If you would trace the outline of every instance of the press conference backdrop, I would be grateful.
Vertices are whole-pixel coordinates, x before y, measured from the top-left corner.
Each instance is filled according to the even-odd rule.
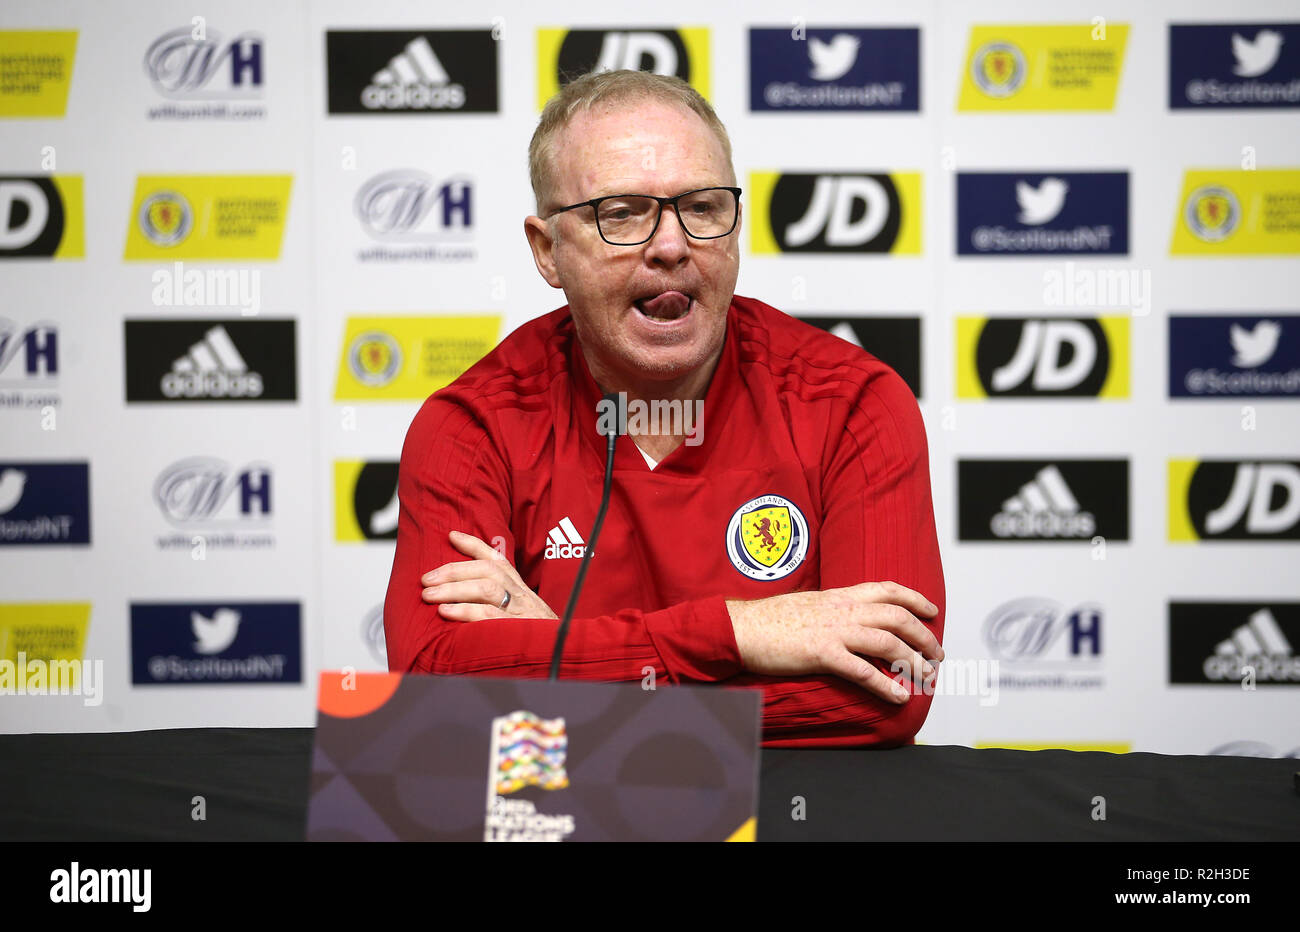
[[[546,13],[535,4],[279,3],[48,2],[0,9],[0,266],[5,296],[0,334],[1,727],[8,732],[311,724],[319,669],[385,669],[381,608],[394,548],[396,459],[416,408],[517,326],[564,303],[535,273],[521,227],[532,206],[524,153],[541,105],[565,74],[627,66],[680,74],[712,101],[731,132],[745,210],[739,290],[876,352],[914,388],[928,428],[935,512],[948,585],[945,669],[922,742],[1283,756],[1300,754],[1300,560],[1300,21],[1293,3],[821,3],[807,21],[788,3],[752,2],[741,19],[723,7],[670,1],[630,20],[593,1]],[[82,661],[73,687],[51,696],[62,661]],[[683,516],[668,514],[650,533],[682,534]]]

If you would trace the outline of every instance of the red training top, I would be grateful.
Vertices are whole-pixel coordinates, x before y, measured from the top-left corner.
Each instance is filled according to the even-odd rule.
[[[763,746],[897,745],[910,743],[928,713],[930,698],[917,691],[900,707],[835,676],[772,677],[748,673],[742,667],[725,599],[747,599],[890,580],[918,591],[941,609],[927,626],[942,639],[944,586],[931,502],[926,436],[915,398],[897,373],[861,349],[753,299],[736,296],[729,309],[725,345],[705,399],[698,433],[651,470],[629,436],[618,439],[610,507],[566,641],[561,678],[612,681],[642,680],[646,665],[671,682],[763,687]],[[540,619],[445,620],[421,598],[420,575],[445,563],[468,560],[448,543],[448,530],[461,530],[490,543],[504,537],[505,552],[523,579],[558,614],[564,610],[600,502],[607,439],[596,432],[601,391],[590,375],[567,306],[521,326],[455,382],[428,398],[409,427],[400,464],[397,552],[383,612],[388,660],[392,671],[546,677],[559,622]],[[632,408],[627,426],[641,429]]]

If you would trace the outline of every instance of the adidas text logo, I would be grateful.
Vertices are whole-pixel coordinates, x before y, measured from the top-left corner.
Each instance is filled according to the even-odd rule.
[[[402,53],[391,59],[388,66],[375,73],[370,84],[362,91],[362,105],[371,110],[402,110],[407,109],[450,110],[464,107],[466,98],[464,85],[452,82],[427,39],[421,36],[408,43]]]
[[[1042,468],[1030,482],[1022,486],[1017,495],[1003,502],[1001,511],[992,518],[991,527],[994,534],[1000,538],[1061,537],[1092,537],[1096,529],[1095,517],[1091,512],[1083,511],[1055,465]]]
[[[557,526],[550,530],[544,555],[544,559],[580,559],[584,556],[586,549],[585,542],[570,519],[566,516],[559,521]]]
[[[191,346],[188,354],[175,360],[171,371],[162,377],[161,390],[167,398],[257,398],[263,394],[263,380],[259,373],[249,371],[246,363],[223,326],[218,325],[205,333],[203,340]]]
[[[1247,667],[1253,668],[1255,680],[1259,682],[1300,682],[1300,658],[1293,656],[1291,645],[1269,609],[1263,608],[1252,614],[1247,623],[1236,628],[1231,637],[1216,645],[1214,654],[1207,658],[1203,665],[1204,674],[1210,681],[1239,680],[1247,675]]]

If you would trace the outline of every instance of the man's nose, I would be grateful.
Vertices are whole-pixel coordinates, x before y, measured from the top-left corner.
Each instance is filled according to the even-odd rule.
[[[690,240],[683,228],[676,212],[671,206],[665,204],[658,228],[652,238],[646,245],[646,259],[653,264],[662,264],[671,268],[681,264],[689,257],[691,245]]]

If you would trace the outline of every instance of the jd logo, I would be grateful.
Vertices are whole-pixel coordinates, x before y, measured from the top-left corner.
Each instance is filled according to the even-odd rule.
[[[13,178],[0,180],[0,253],[16,256],[52,256],[63,234],[65,220],[62,201],[53,183],[47,178]]]
[[[987,394],[1021,396],[1038,395],[1097,396],[1104,385],[1110,362],[1107,340],[1097,320],[1028,320],[995,318],[987,321],[980,335],[976,351],[976,366],[981,384]]]
[[[674,75],[690,83],[691,77],[690,59],[681,35],[675,30],[633,30],[615,31],[593,30],[572,30],[566,35],[558,54],[558,76],[560,83],[565,83],[584,73],[623,70],[638,70],[663,75]]]
[[[784,174],[776,183],[771,199],[770,218],[772,231],[782,251],[829,252],[888,252],[898,237],[901,217],[900,200],[896,186],[887,174],[833,175]]]
[[[673,75],[677,73],[679,58],[677,50],[666,35],[650,32],[612,32],[605,35],[595,70],[599,72],[621,70],[643,70],[663,75]]]
[[[394,462],[367,462],[358,474],[352,501],[357,524],[365,538],[369,540],[396,540],[399,510],[398,485],[398,464]]]
[[[1188,508],[1195,529],[1201,538],[1212,537],[1233,539],[1262,538],[1300,539],[1300,464],[1288,462],[1235,463],[1229,462],[1201,462],[1193,474],[1188,493]]]

